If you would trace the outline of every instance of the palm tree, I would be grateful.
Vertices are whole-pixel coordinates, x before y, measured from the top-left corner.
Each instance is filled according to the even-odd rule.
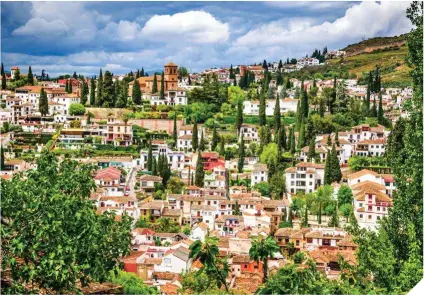
[[[268,258],[273,256],[275,252],[280,252],[280,249],[275,239],[271,235],[265,238],[262,236],[258,236],[260,237],[252,238],[252,244],[249,253],[250,258],[257,262],[262,261],[263,263],[263,274],[264,282],[266,282],[268,273]]]
[[[199,239],[189,246],[190,252],[189,257],[194,260],[198,260],[206,267],[206,271],[209,276],[213,275],[217,275],[218,288],[223,284],[228,294],[229,292],[226,280],[228,273],[229,268],[227,263],[224,261],[220,261],[216,258],[219,253],[218,244],[218,237],[209,237],[208,235],[203,243]],[[222,269],[219,269],[217,265],[220,264],[218,263],[222,264]]]

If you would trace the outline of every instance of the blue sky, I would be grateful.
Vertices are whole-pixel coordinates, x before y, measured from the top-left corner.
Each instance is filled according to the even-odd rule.
[[[97,74],[100,67],[111,70],[114,74],[122,74],[143,67],[147,70],[159,69],[167,62],[171,61],[195,71],[214,66],[225,66],[283,59],[290,57],[301,57],[318,48],[338,49],[366,38],[378,36],[391,36],[408,32],[412,26],[404,14],[409,2],[297,2],[1,2],[1,57],[6,69],[18,64],[25,73],[30,64],[37,74],[44,68],[51,76],[75,72],[87,75]]]

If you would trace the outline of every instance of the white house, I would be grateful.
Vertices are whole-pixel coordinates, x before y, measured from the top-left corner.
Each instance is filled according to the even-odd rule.
[[[178,274],[186,272],[190,269],[191,261],[192,260],[189,256],[190,250],[182,246],[175,250],[168,250],[165,254],[162,259],[162,263],[158,265],[154,265],[154,272],[169,272]]]
[[[203,242],[208,232],[209,228],[207,224],[203,222],[200,222],[193,227],[191,233],[190,238],[194,240],[199,240]]]
[[[293,167],[288,168],[285,170],[286,182],[286,189],[288,194],[291,195],[295,194],[299,192],[306,193],[304,194],[313,192],[320,186],[324,183],[324,165],[307,162],[302,162]]]
[[[257,184],[261,182],[267,182],[268,180],[268,169],[266,164],[262,164],[258,163],[254,165],[253,166],[253,170],[251,174],[251,185],[252,187]]]
[[[258,100],[254,100],[252,101],[244,101],[243,104],[243,113],[246,115],[259,115],[259,111],[260,101]],[[286,98],[284,99],[280,99],[280,109],[281,113],[286,113],[290,111],[296,112],[297,108],[297,104],[299,100],[295,99]],[[265,112],[267,116],[273,116],[275,107],[276,103],[276,99],[269,99],[271,100],[266,100],[266,107]]]

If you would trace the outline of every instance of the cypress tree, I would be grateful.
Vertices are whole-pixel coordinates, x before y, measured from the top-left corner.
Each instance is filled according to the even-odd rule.
[[[308,227],[308,210],[307,206],[305,206],[305,210],[304,217],[302,221],[302,227]]]
[[[159,154],[158,157],[158,165],[157,169],[158,175],[162,177],[163,173],[163,167],[164,161],[163,163],[163,158],[162,154]]]
[[[98,77],[97,88],[96,104],[96,106],[102,106],[103,102],[103,78],[102,69],[100,69],[99,78]]]
[[[377,109],[375,96],[374,95],[374,100],[373,105],[371,109],[370,116],[376,118],[378,114],[377,113]]]
[[[308,95],[306,90],[303,90],[301,102],[302,114],[302,118],[307,118],[308,116],[309,108]]]
[[[365,109],[366,111],[365,115],[368,115],[370,111],[370,102],[371,88],[370,90],[371,86],[369,81],[368,83],[367,87],[367,91],[365,103]]]
[[[266,105],[265,96],[262,92],[260,99],[259,110],[259,124],[260,126],[264,126],[266,123]]]
[[[298,144],[298,149],[302,149],[305,145],[305,125],[302,121],[299,133]]]
[[[34,79],[32,71],[31,66],[29,66],[27,78],[27,81],[29,85],[34,85]]]
[[[322,222],[322,206],[321,202],[319,202],[318,213],[318,224],[321,224]]]
[[[191,178],[191,166],[189,166],[188,175],[188,185],[191,186],[192,185]]]
[[[2,172],[5,168],[5,164],[4,151],[2,146],[0,145],[0,170],[2,170]]]
[[[301,100],[298,100],[296,113],[296,117],[295,128],[297,131],[300,130],[301,124],[302,124],[303,116],[302,108],[301,104]]]
[[[380,91],[379,96],[379,103],[377,116],[379,125],[384,123],[384,112],[382,102],[382,95]]]
[[[285,123],[283,119],[282,124],[280,130],[280,135],[282,148],[285,150],[289,149],[287,147],[287,139],[285,127]]]
[[[108,108],[114,107],[115,103],[115,93],[114,89],[113,76],[111,72],[107,70],[106,70],[103,78],[102,89],[102,106],[105,107],[110,107]]]
[[[73,93],[72,84],[72,80],[69,80],[68,91],[69,93]]]
[[[6,75],[4,70],[4,66],[2,62],[1,64],[1,74],[2,78],[1,89],[4,90],[6,89]]]
[[[95,84],[95,80],[92,78],[90,81],[90,106],[94,106],[95,102],[95,88],[96,88]]]
[[[331,154],[332,158],[331,162],[332,166],[331,171],[332,169],[332,175],[333,177],[332,182],[335,181],[340,182],[341,178],[342,180],[342,175],[338,157],[337,156],[337,152],[335,144],[333,142]]]
[[[145,75],[144,69],[143,66],[140,72],[140,77],[144,77]]]
[[[330,149],[327,153],[325,164],[324,173],[324,185],[331,185],[332,181],[331,176],[332,175],[331,170],[332,165],[331,162],[332,158],[331,156],[331,152]]]
[[[244,161],[245,155],[245,153],[244,138],[242,133],[239,146],[239,150],[238,157],[239,157],[238,162],[238,172],[241,173],[243,172]]]
[[[337,206],[334,211],[333,211],[330,219],[328,223],[328,226],[331,227],[338,227],[339,225],[338,211],[337,208],[338,210]]]
[[[287,222],[289,223],[291,227],[293,226],[292,221],[292,214],[291,209],[289,206],[287,209]]]
[[[338,131],[336,131],[335,134],[335,142],[336,146],[340,146],[338,134]]]
[[[158,164],[156,158],[153,158],[152,173],[152,175],[157,176],[158,174]]]
[[[42,116],[44,116],[48,114],[48,102],[47,95],[44,89],[45,88],[41,88],[39,103],[39,110]]]
[[[309,145],[309,149],[307,155],[307,160],[308,162],[312,162],[313,158],[314,160],[316,156],[315,147],[315,137],[314,137],[310,140]]]
[[[195,185],[199,187],[203,187],[204,183],[204,173],[203,164],[201,156],[200,149],[198,152],[198,156],[196,165],[195,184]]]
[[[197,151],[199,142],[198,139],[198,132],[197,121],[198,120],[194,119],[193,131],[192,138],[192,148],[194,152]]]
[[[204,151],[205,149],[205,142],[204,138],[203,131],[201,131],[201,136],[200,140],[199,147],[198,147],[200,151]]]
[[[137,105],[141,104],[141,92],[138,80],[136,79],[134,82],[132,90],[132,99],[133,103]]]
[[[296,145],[294,132],[294,128],[291,128],[290,131],[290,151],[292,155],[294,155],[296,151]]]
[[[212,136],[211,145],[211,149],[213,152],[216,148],[218,144],[218,135],[216,129],[216,125],[214,124],[213,132]]]
[[[160,95],[160,99],[162,99],[163,101],[164,97],[164,92],[165,84],[164,73],[162,70],[161,78],[161,82]]]
[[[15,72],[15,76],[14,80],[16,81],[20,80],[21,76],[20,78],[20,71],[18,68]]]
[[[66,79],[65,84],[65,92],[68,93],[69,93],[68,81]]]
[[[153,167],[152,168],[153,163],[153,159],[152,146],[152,141],[150,138],[148,150],[147,165],[147,169],[148,171],[152,171]]]
[[[274,129],[277,133],[281,126],[281,114],[280,105],[280,101],[278,93],[277,92],[277,97],[275,106],[274,111]]]
[[[88,88],[87,83],[83,79],[81,90],[81,104],[85,105],[87,101],[88,92]]]
[[[192,84],[190,74],[188,76],[188,84],[191,85]]]
[[[175,111],[174,118],[173,135],[173,141],[174,139],[173,147],[176,148],[177,146],[178,135],[177,130],[177,114]]]
[[[237,131],[237,135],[240,135],[240,130],[243,123],[243,103],[241,102],[239,102],[237,108],[236,126]]]
[[[154,74],[153,83],[152,90],[152,94],[157,93],[158,90],[157,85],[157,80],[156,73]]]
[[[330,133],[327,138],[326,146],[327,145],[329,148],[332,144],[331,135],[331,133]]]
[[[135,76],[135,79],[138,79],[140,76],[140,70],[137,69]]]
[[[225,154],[225,140],[223,136],[222,135],[220,141],[219,154],[222,156],[226,155]]]

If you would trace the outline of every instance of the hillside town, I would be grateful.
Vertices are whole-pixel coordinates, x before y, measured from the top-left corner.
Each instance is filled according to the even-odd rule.
[[[49,150],[61,161],[67,158],[97,167],[92,175],[96,188],[89,197],[99,214],[113,213],[118,223],[124,215],[132,219],[130,254],[122,258],[123,270],[134,274],[147,285],[157,287],[161,294],[178,294],[182,286],[182,275],[202,268],[202,263],[190,255],[190,246],[197,241],[204,242],[216,236],[219,257],[228,259],[229,272],[225,281],[231,289],[250,294],[255,293],[266,278],[293,259],[303,261],[308,257],[314,261],[318,269],[331,280],[341,276],[340,256],[351,266],[357,266],[355,253],[357,246],[347,228],[355,219],[358,227],[376,231],[381,220],[388,215],[397,186],[387,156],[393,149],[392,129],[409,114],[405,107],[411,100],[413,88],[385,88],[380,84],[378,68],[369,73],[367,85],[359,84],[357,79],[328,78],[298,80],[287,75],[292,67],[290,63],[266,63],[205,70],[193,75],[172,62],[165,63],[162,74],[148,76],[138,70],[125,76],[114,76],[109,72],[90,78],[75,75],[56,79],[33,76],[30,68],[26,75],[20,74],[20,67],[13,67],[7,72],[2,68],[2,76],[6,83],[1,93],[2,155],[1,179],[6,182],[23,172],[37,167],[36,159]],[[270,238],[274,241],[275,249],[265,261],[251,257],[252,242]],[[294,65],[296,69],[319,65],[318,58],[302,58]],[[8,84],[24,77],[26,84],[10,90]],[[107,97],[110,84],[115,89],[116,97]],[[339,115],[347,111],[355,114],[347,118]],[[329,53],[332,57],[344,54],[338,51]],[[220,104],[208,110],[206,103]]]
[[[1,223],[0,284],[4,294],[128,294],[169,295],[218,294],[222,295],[317,294],[422,294],[423,270],[423,2],[382,1],[342,2],[149,2],[2,2],[2,40],[0,87],[0,167]]]

